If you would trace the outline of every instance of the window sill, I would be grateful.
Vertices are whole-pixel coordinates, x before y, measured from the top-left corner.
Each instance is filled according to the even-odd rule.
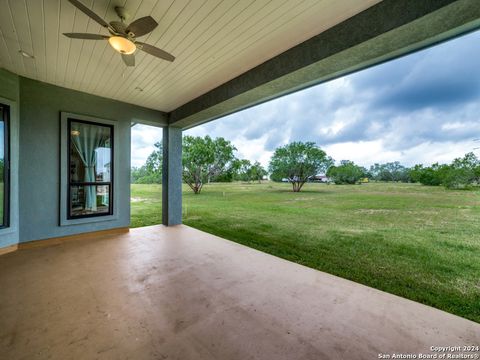
[[[14,226],[10,226],[8,227],[4,227],[0,228],[0,236],[3,235],[14,233],[18,232],[17,231],[17,228]]]

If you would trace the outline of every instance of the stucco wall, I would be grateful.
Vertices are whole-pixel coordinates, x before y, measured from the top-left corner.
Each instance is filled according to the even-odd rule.
[[[9,72],[5,70],[0,68],[0,97],[6,98],[14,101],[18,101],[19,95],[19,79],[18,75]]]
[[[24,242],[105,229],[128,226],[130,221],[130,130],[131,122],[161,123],[166,120],[163,113],[120,102],[75,91],[20,77],[19,81],[20,99],[20,151],[19,174],[19,204],[20,226],[19,241]],[[115,147],[120,158],[115,167],[119,170],[115,185],[119,194],[116,220],[100,221],[90,223],[64,226],[59,226],[60,196],[60,115],[62,111],[117,121],[116,131],[119,140]]]

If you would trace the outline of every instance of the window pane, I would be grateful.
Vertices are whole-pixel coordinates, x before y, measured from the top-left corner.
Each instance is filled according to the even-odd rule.
[[[70,172],[72,182],[111,182],[111,127],[105,126],[88,124],[72,121],[70,133]]]
[[[70,211],[71,216],[80,216],[109,213],[110,196],[109,187],[108,185],[95,185],[91,186],[70,186],[70,202],[71,206]]]
[[[6,194],[5,193],[5,134],[4,108],[0,107],[0,226],[5,226],[5,198]]]

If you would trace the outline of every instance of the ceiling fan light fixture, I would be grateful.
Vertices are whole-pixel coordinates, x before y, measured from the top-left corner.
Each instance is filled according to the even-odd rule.
[[[138,18],[129,24],[125,24],[124,20],[128,15],[123,8],[114,8],[121,21],[113,21],[108,23],[100,16],[90,9],[90,7],[83,4],[83,0],[68,0],[76,9],[82,12],[109,32],[111,36],[107,36],[102,34],[82,33],[64,33],[65,36],[71,39],[108,41],[114,50],[121,54],[121,58],[125,65],[131,67],[135,66],[135,53],[137,49],[142,51],[157,58],[171,62],[175,61],[175,57],[167,52],[153,45],[147,44],[136,40],[137,37],[145,36],[157,28],[158,24],[151,16],[146,16]]]
[[[136,46],[133,42],[126,38],[119,36],[113,36],[108,39],[111,46],[117,51],[123,54],[128,54],[126,55],[132,54],[136,51]]]

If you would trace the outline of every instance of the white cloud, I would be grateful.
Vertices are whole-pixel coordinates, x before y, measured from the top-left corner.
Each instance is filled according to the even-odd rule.
[[[197,136],[223,137],[232,142],[238,149],[238,157],[260,162],[267,166],[274,149],[291,141],[314,141],[337,161],[348,159],[367,167],[376,162],[398,161],[408,166],[419,163],[430,164],[435,162],[446,163],[471,151],[477,145],[472,140],[480,137],[480,79],[477,61],[480,51],[476,45],[480,39],[480,31],[419,53],[277,99],[189,130],[187,134]],[[137,125],[132,130],[132,166],[141,166],[154,148],[154,143],[162,139],[161,129]]]
[[[264,135],[261,139],[248,140],[242,137],[234,139],[232,142],[237,149],[236,157],[248,159],[252,162],[258,161],[265,167],[267,167],[273,152],[265,150],[265,144],[266,138]]]
[[[394,161],[399,159],[400,155],[398,152],[392,151],[386,151],[382,140],[377,140],[373,141],[346,142],[328,145],[323,148],[327,153],[329,155],[334,158],[337,162],[343,160],[350,160],[358,164],[366,166],[370,165],[376,162],[380,163]]]
[[[143,165],[148,157],[155,149],[154,144],[162,140],[162,129],[157,127],[142,125],[138,124],[131,128],[131,141],[132,145],[131,150],[131,165],[135,167],[139,167]]]

